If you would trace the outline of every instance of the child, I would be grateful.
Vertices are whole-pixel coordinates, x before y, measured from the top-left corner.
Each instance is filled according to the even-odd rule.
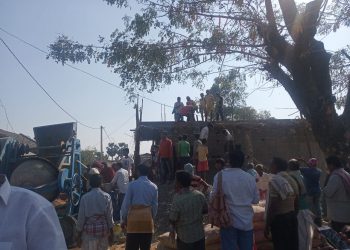
[[[207,180],[207,172],[209,171],[208,160],[208,150],[207,141],[206,139],[202,139],[202,144],[200,145],[198,145],[197,149],[198,159],[197,172],[202,179]]]

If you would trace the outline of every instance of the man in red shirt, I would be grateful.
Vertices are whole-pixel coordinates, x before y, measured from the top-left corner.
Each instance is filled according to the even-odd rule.
[[[171,181],[173,178],[173,174],[174,174],[172,161],[173,155],[173,150],[172,141],[168,138],[166,133],[164,131],[161,136],[161,139],[159,145],[159,152],[160,166],[160,170],[161,184],[164,184],[167,180]]]

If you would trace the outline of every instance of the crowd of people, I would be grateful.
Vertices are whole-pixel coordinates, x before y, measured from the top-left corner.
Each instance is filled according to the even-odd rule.
[[[198,101],[197,102],[193,100],[188,95],[186,98],[186,105],[181,101],[181,97],[177,97],[177,101],[175,102],[174,107],[172,112],[174,115],[174,120],[177,122],[184,121],[184,117],[186,117],[187,121],[198,121],[198,117],[196,113],[200,115],[202,121],[214,121],[214,119],[217,121],[225,121],[224,112],[224,100],[220,93],[213,94],[210,90],[207,90],[205,96],[202,92]]]
[[[286,160],[275,156],[267,168],[260,164],[250,162],[239,145],[233,147],[233,136],[226,130],[222,131],[228,141],[223,158],[211,159],[215,166],[216,173],[213,179],[209,178],[209,153],[207,143],[213,125],[208,123],[190,144],[187,137],[182,135],[175,147],[164,131],[158,146],[154,150],[159,161],[159,178],[154,177],[151,166],[144,164],[135,166],[128,149],[121,160],[110,164],[96,161],[91,165],[88,175],[87,191],[81,198],[78,216],[77,227],[78,232],[77,241],[83,250],[106,250],[115,242],[113,229],[116,223],[120,224],[126,235],[126,250],[149,250],[153,238],[155,219],[158,208],[158,186],[165,184],[174,184],[172,201],[170,205],[169,214],[170,239],[175,242],[178,250],[205,250],[204,215],[208,214],[210,222],[220,227],[221,250],[254,250],[253,205],[258,204],[265,206],[265,237],[272,240],[275,250],[311,250],[313,234],[316,229],[341,249],[347,249],[350,226],[350,175],[337,155],[326,157],[327,171],[321,170],[317,159],[313,158],[307,161],[300,159]],[[51,204],[43,198],[33,192],[10,186],[5,176],[0,175],[0,249],[65,249],[63,234],[56,214]],[[24,230],[16,231],[11,219],[24,226]],[[173,163],[174,151],[178,159],[178,164],[175,168]],[[17,213],[19,207],[28,207],[25,213]],[[213,203],[219,198],[219,207]],[[326,180],[322,183],[322,175],[327,176]],[[18,236],[17,240],[13,241],[13,234]],[[325,230],[324,225],[330,225]]]

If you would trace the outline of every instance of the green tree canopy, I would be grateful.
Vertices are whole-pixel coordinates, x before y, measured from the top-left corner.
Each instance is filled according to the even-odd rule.
[[[348,76],[339,72],[348,72],[350,66],[344,53],[337,52],[331,61],[332,55],[325,49],[322,41],[317,40],[316,33],[327,34],[344,26],[350,26],[349,1],[329,0],[311,0],[307,4],[297,5],[295,0],[223,0],[219,1],[209,0],[137,0],[139,11],[132,17],[124,17],[124,28],[113,32],[109,39],[99,38],[100,46],[84,45],[61,35],[50,47],[50,57],[62,63],[69,61],[74,62],[90,61],[103,62],[122,78],[120,84],[130,94],[140,91],[153,91],[175,82],[186,83],[190,81],[196,86],[202,87],[207,77],[234,69],[244,69],[245,73],[251,75],[262,74],[265,79],[277,82],[284,87],[304,117],[310,122],[315,136],[323,150],[328,154],[333,153],[338,154],[345,158],[350,152],[350,95],[348,95]],[[108,4],[123,8],[130,8],[136,1],[121,0],[105,0]],[[343,115],[338,115],[336,110],[336,102],[344,107]]]

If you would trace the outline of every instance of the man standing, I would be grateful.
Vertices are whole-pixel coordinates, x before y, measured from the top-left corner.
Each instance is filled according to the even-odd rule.
[[[173,154],[173,150],[172,141],[168,138],[166,133],[164,131],[161,135],[161,139],[159,145],[159,150],[160,166],[160,170],[161,184],[164,184],[167,180],[171,181],[172,180],[173,172],[172,162]]]
[[[330,176],[325,187],[323,191],[326,199],[327,207],[327,214],[331,221],[331,227],[337,232],[341,232],[345,225],[350,225],[350,174],[345,171],[341,162],[339,158],[335,156],[331,156],[326,159],[328,169],[330,172]]]
[[[209,135],[210,130],[214,128],[213,124],[211,123],[207,123],[206,126],[203,127],[200,132],[200,140],[205,139],[208,141]]]
[[[177,250],[205,250],[205,238],[203,224],[203,214],[208,213],[208,208],[205,197],[201,192],[194,190],[190,188],[192,179],[191,175],[185,171],[178,171],[176,174],[176,189],[179,190],[174,196],[170,210],[169,218],[172,228],[170,235],[175,240],[175,231],[177,235]]]
[[[224,106],[223,101],[224,103],[223,97],[219,94],[221,93],[217,93],[217,97],[216,110],[216,121],[219,121],[221,118],[221,121],[224,121],[224,112],[223,110]]]
[[[221,250],[249,250],[253,249],[253,216],[254,214],[252,204],[257,204],[259,201],[259,196],[254,177],[242,170],[245,157],[242,151],[233,151],[230,155],[230,165],[219,172],[222,176],[222,190],[224,194],[226,203],[228,207],[227,208],[231,215],[233,226],[220,229],[221,243]],[[216,174],[214,178],[212,197],[218,189],[218,174]]]
[[[193,165],[196,166],[197,166],[198,162],[198,156],[197,152],[198,146],[202,144],[201,140],[199,138],[200,135],[199,134],[195,134],[195,139],[193,143],[192,153],[193,155]]]
[[[182,121],[183,121],[183,118],[181,114],[180,115],[180,111],[184,106],[184,105],[181,101],[181,97],[177,97],[177,102],[175,102],[174,107],[172,113],[173,115],[174,113],[174,118],[175,122]]]
[[[46,249],[58,250],[67,249],[63,233],[55,210],[51,203],[46,200],[41,196],[31,191],[22,188],[10,186],[10,185],[7,179],[4,175],[0,175],[0,249],[3,250],[23,250],[48,250]]]
[[[137,167],[138,179],[130,183],[123,202],[121,210],[122,228],[126,228],[127,233],[126,246],[125,250],[149,250],[151,245],[154,223],[154,219],[157,213],[158,203],[158,189],[156,185],[149,180],[147,176],[149,173],[149,167],[145,165],[140,165]]]
[[[261,164],[257,164],[255,168],[255,169],[258,174],[258,178],[257,185],[259,192],[260,196],[260,200],[266,200],[269,184],[270,179],[270,175],[265,172],[264,171],[264,166]]]
[[[204,93],[201,93],[200,96],[199,105],[199,109],[201,116],[201,120],[204,121],[208,121],[204,118],[207,118],[205,117],[206,105],[204,95]]]
[[[111,183],[115,191],[116,189],[117,195],[117,205],[114,211],[113,212],[113,217],[115,221],[120,221],[120,214],[121,206],[123,202],[127,189],[129,181],[128,171],[124,169],[123,168],[122,164],[119,162],[113,164],[114,167],[116,172],[114,177]]]
[[[129,148],[126,148],[123,150],[124,156],[121,161],[122,164],[124,169],[128,171],[129,176],[129,180],[131,181],[134,174],[134,163],[133,159],[129,156]]]
[[[207,141],[206,139],[202,139],[202,144],[198,146],[197,150],[198,158],[197,172],[201,178],[203,178],[206,182],[207,180],[207,172],[209,171],[208,156],[208,150]]]
[[[187,136],[185,135],[183,135],[181,139],[178,143],[178,155],[180,162],[180,167],[182,170],[185,164],[189,163],[190,159],[190,144],[187,140]]]
[[[89,181],[92,189],[81,198],[78,216],[77,228],[79,241],[82,242],[82,250],[105,250],[109,249],[109,246],[113,244],[113,210],[111,198],[109,194],[101,190],[102,179],[101,175],[95,174],[90,176]]]
[[[213,120],[213,116],[215,104],[215,99],[213,95],[211,94],[209,90],[206,91],[205,101],[206,105],[205,120],[208,121],[208,115],[211,122]]]
[[[298,228],[297,219],[295,211],[295,203],[296,195],[294,191],[297,187],[294,190],[288,179],[292,178],[286,173],[288,166],[286,161],[280,158],[275,157],[272,161],[270,168],[272,174],[274,174],[270,182],[268,200],[266,206],[266,214],[265,237],[268,237],[271,231],[273,244],[275,250],[298,250]]]
[[[317,169],[317,159],[315,158],[311,158],[307,163],[307,167],[301,168],[300,170],[303,176],[305,185],[307,191],[307,195],[306,199],[309,207],[316,217],[315,216],[314,222],[319,226],[321,226],[322,222],[321,200],[321,196],[320,179],[322,172],[318,167]]]

